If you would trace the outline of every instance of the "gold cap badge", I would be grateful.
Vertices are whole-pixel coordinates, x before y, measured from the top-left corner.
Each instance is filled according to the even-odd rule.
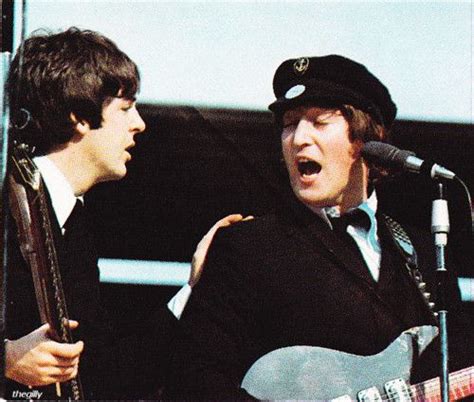
[[[301,57],[295,61],[293,65],[293,69],[295,74],[300,76],[304,75],[307,70],[309,66],[309,59],[306,57]]]

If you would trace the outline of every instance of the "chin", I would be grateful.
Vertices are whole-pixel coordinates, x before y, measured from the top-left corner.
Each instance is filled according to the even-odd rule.
[[[308,192],[308,191],[301,190],[299,191],[294,191],[297,198],[304,204],[311,208],[320,208],[332,205],[332,201],[324,197],[324,196]]]
[[[123,168],[119,168],[109,172],[109,175],[102,181],[114,181],[119,180],[125,177],[127,172],[127,170],[125,166],[121,167]]]
[[[123,169],[123,171],[117,173],[115,180],[119,180],[125,177],[127,173],[127,169]]]

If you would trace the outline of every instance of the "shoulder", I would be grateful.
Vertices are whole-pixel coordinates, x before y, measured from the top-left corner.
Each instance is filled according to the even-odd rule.
[[[291,231],[291,224],[280,216],[276,214],[271,214],[258,217],[248,221],[244,221],[219,229],[215,238],[215,244],[225,243],[229,243],[240,246],[261,246],[268,243],[272,243],[285,236]]]
[[[206,266],[203,273],[205,276],[214,270],[219,272],[218,275],[227,275],[231,272],[239,272],[243,275],[246,271],[252,277],[263,270],[276,259],[280,258],[283,254],[287,253],[287,248],[288,228],[283,220],[278,215],[267,215],[247,221],[240,222],[218,230],[214,238],[206,258]]]

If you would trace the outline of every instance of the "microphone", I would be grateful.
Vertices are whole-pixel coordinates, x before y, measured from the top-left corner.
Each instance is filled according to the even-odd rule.
[[[371,141],[366,143],[365,143],[361,151],[362,156],[369,162],[373,163],[380,166],[399,170],[425,174],[429,175],[433,179],[437,178],[454,179],[456,175],[451,171],[431,161],[427,160],[426,161],[416,157],[414,152],[403,150],[389,144],[376,141]]]

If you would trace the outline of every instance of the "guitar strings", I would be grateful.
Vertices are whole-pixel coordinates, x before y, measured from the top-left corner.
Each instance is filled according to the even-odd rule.
[[[425,401],[427,397],[431,397],[438,396],[440,399],[440,383],[438,377],[419,384],[411,385],[407,384],[409,388],[402,395],[396,394],[390,396],[386,393],[381,394],[382,402],[388,402],[398,400],[400,396],[408,396],[411,400],[414,396],[414,401]],[[474,373],[472,368],[467,368],[458,371],[452,374],[453,376],[452,381],[449,383],[453,385],[458,385],[469,379],[474,380]],[[462,395],[457,396],[455,390],[450,390],[450,399],[453,398],[453,400],[466,397],[472,394],[474,383],[474,382],[468,382],[465,387],[458,388],[461,394]],[[429,394],[434,392],[438,395],[429,396]],[[466,390],[471,393],[464,395]]]
[[[450,377],[450,384],[455,385],[459,385],[466,381],[470,379],[474,380],[474,373],[472,368],[467,368],[456,372],[452,374],[452,377]],[[414,385],[413,387],[420,388],[430,391],[436,390],[440,389],[440,382],[438,378],[432,379],[425,382],[425,383]],[[470,392],[470,386],[474,386],[474,382],[466,383],[466,386]],[[461,391],[465,387],[460,387]]]

